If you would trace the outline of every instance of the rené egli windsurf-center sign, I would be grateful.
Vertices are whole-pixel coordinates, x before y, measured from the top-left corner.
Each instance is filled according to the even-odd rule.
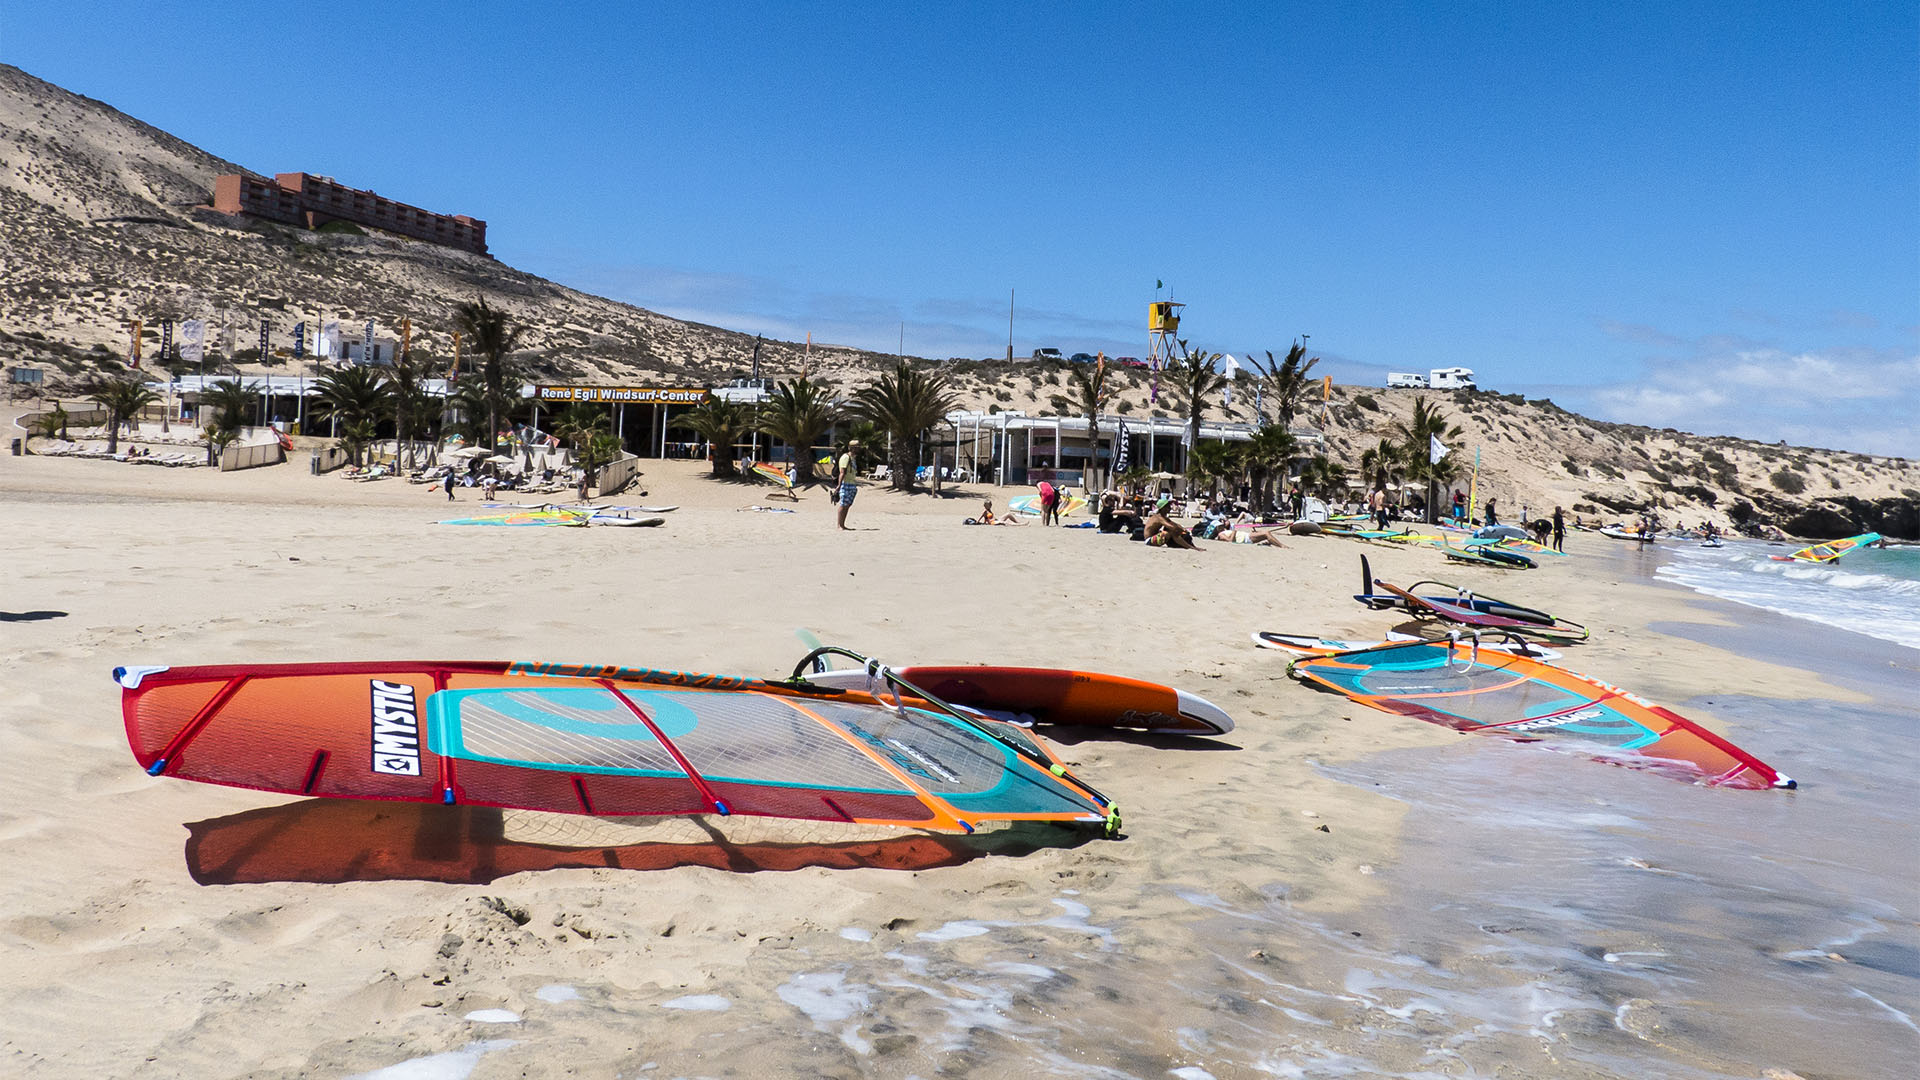
[[[708,396],[709,392],[705,387],[649,387],[558,385],[536,385],[536,400],[543,403],[684,404],[698,404]]]

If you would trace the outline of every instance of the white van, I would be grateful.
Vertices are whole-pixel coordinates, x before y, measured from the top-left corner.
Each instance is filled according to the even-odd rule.
[[[1431,369],[1428,385],[1437,389],[1475,389],[1474,373],[1472,369],[1463,367]]]
[[[1415,373],[1388,372],[1386,385],[1390,388],[1425,388],[1429,385],[1426,376]]]

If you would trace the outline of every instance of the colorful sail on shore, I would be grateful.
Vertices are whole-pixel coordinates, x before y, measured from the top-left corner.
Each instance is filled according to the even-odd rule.
[[[1833,562],[1851,551],[1874,544],[1882,539],[1881,534],[1871,532],[1852,537],[1814,545],[1798,550],[1787,556],[1769,556],[1775,561],[1790,561],[1820,563]]]
[[[1406,589],[1373,578],[1368,560],[1362,555],[1363,592],[1354,596],[1356,600],[1375,610],[1401,609],[1417,619],[1432,619],[1477,629],[1504,631],[1520,635],[1562,642],[1585,641],[1589,633],[1585,626],[1540,610],[1481,595],[1444,582],[1421,581]],[[1422,586],[1433,586],[1446,591],[1438,594],[1418,594]]]
[[[867,693],[745,678],[605,666],[480,662],[366,662],[117,669],[128,739],[138,762],[152,775],[299,795],[489,806],[597,816],[732,814],[967,832],[986,820],[1086,823],[1117,832],[1120,818],[1108,799],[1074,777],[1046,745],[1016,727],[938,709],[930,702],[900,708]]]
[[[1382,646],[1292,661],[1289,674],[1383,711],[1411,716],[1460,730],[1575,747],[1610,762],[1648,768],[1705,785],[1741,788],[1795,788],[1795,782],[1727,740],[1670,711],[1606,683],[1509,652],[1480,647],[1474,640],[1454,639]]]

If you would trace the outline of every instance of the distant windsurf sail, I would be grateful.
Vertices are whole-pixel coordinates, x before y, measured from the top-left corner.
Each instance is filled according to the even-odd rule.
[[[1852,537],[1806,547],[1786,556],[1769,556],[1775,561],[1792,561],[1821,563],[1836,561],[1842,556],[1861,547],[1869,546],[1881,540],[1881,534],[1871,532]]]
[[[569,506],[554,504],[523,505],[503,504],[486,504],[494,512],[462,518],[442,520],[438,524],[477,526],[512,527],[586,527],[591,525],[652,527],[663,524],[665,519],[657,517],[633,517],[631,511],[654,509],[643,507],[596,507],[591,505]]]
[[[790,489],[793,485],[793,480],[790,474],[780,467],[764,462],[752,462],[750,466],[753,472],[763,478],[781,487]]]
[[[480,805],[598,816],[736,814],[966,832],[987,821],[1090,823],[1117,832],[1120,818],[1109,800],[1073,776],[1046,745],[1016,727],[942,711],[927,701],[900,708],[863,693],[736,677],[616,667],[525,663],[368,663],[118,669],[126,731],[136,760],[152,775],[299,795]]]
[[[1383,711],[1411,716],[1460,730],[1577,748],[1607,761],[1656,770],[1702,784],[1740,788],[1795,787],[1795,782],[1727,740],[1670,711],[1603,682],[1512,653],[1479,647],[1473,640],[1454,640],[1388,644],[1357,651],[1297,659],[1288,666],[1291,675]]]

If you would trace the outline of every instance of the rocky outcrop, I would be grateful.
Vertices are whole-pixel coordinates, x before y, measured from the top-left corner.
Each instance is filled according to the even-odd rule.
[[[1782,521],[1782,527],[1792,535],[1826,539],[1876,532],[1893,539],[1920,540],[1920,498],[1900,497],[1870,500],[1849,496],[1822,498]]]

